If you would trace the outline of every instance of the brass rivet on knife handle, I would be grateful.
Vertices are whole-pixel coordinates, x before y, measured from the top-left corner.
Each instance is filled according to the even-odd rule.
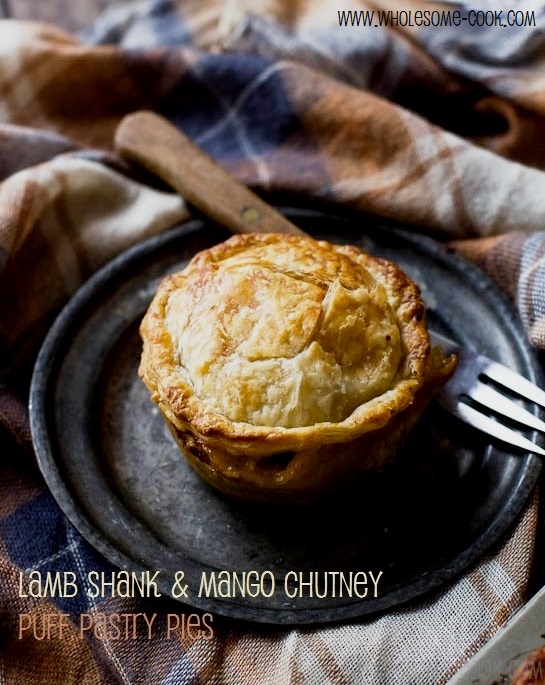
[[[238,233],[261,232],[301,233],[303,232],[237,180],[164,118],[150,111],[139,111],[125,117],[120,123],[115,134],[115,147],[117,152],[126,159],[137,163],[159,177],[174,189],[187,201],[209,217],[233,231]]]

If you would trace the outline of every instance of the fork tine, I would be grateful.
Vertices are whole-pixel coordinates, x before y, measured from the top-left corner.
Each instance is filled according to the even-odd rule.
[[[526,427],[545,432],[545,422],[536,416],[490,386],[478,383],[467,390],[468,397],[482,405],[516,422],[520,423]]]
[[[545,392],[540,388],[519,374],[504,366],[485,357],[479,356],[479,361],[483,364],[482,374],[502,386],[524,398],[545,407]]]
[[[537,454],[541,456],[545,456],[545,450],[535,444],[530,440],[513,430],[489,417],[463,402],[459,402],[451,411],[462,420],[480,430],[504,442],[524,450]]]
[[[484,376],[514,393],[545,408],[545,391],[523,376],[516,372],[484,355],[474,354],[448,338],[434,331],[430,331],[430,338],[433,344],[441,346],[447,354],[455,353],[459,358],[459,367],[467,360],[473,369],[477,363],[479,369],[479,375]],[[465,379],[470,381],[470,375]]]
[[[540,455],[545,457],[545,450],[520,433],[510,428],[481,410],[494,412],[521,424],[525,427],[545,432],[545,422],[490,385],[480,381],[488,379],[498,386],[508,389],[511,393],[545,407],[545,392],[521,375],[483,355],[478,355],[447,338],[434,332],[430,332],[431,343],[441,346],[446,353],[455,353],[458,358],[456,370],[448,383],[437,391],[436,398],[445,408],[462,420],[483,432],[518,448]],[[467,403],[467,398],[475,402],[475,407]]]

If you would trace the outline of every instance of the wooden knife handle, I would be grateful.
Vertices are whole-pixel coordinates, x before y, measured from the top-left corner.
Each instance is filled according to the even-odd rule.
[[[234,232],[241,233],[257,232],[304,233],[236,179],[164,118],[150,111],[138,111],[123,118],[115,132],[115,150],[127,160],[137,163],[159,177],[174,189],[189,203],[196,207],[204,214]]]

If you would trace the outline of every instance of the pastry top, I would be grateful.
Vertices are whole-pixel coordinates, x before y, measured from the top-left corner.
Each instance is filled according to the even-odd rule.
[[[385,424],[390,416],[408,405],[417,389],[423,384],[430,349],[421,297],[417,286],[393,263],[371,256],[352,246],[336,245],[298,235],[254,234],[238,235],[195,256],[184,270],[164,278],[141,327],[144,344],[141,373],[166,415],[195,427],[202,433],[254,438],[290,432],[294,438],[311,430],[336,440],[353,437],[354,430],[361,433]]]

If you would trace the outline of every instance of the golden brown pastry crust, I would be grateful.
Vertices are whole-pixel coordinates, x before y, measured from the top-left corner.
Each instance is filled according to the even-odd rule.
[[[545,646],[542,646],[532,651],[524,660],[517,669],[511,682],[514,685],[545,685]]]
[[[144,347],[139,371],[188,461],[211,483],[227,493],[257,500],[302,499],[353,477],[363,470],[377,468],[391,456],[421,412],[431,388],[446,379],[454,366],[440,355],[431,355],[423,303],[417,286],[393,263],[371,256],[353,246],[335,245],[305,237],[273,234],[238,235],[195,256],[184,270],[164,278],[141,326]]]

